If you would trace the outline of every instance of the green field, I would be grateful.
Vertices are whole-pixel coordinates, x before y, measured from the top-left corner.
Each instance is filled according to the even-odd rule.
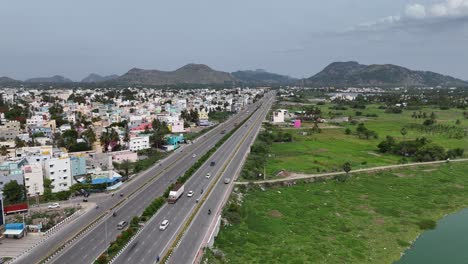
[[[268,159],[266,168],[267,178],[274,178],[277,172],[281,170],[303,173],[315,173],[341,170],[343,162],[350,162],[354,169],[385,165],[398,164],[402,157],[394,155],[378,153],[377,145],[388,135],[392,136],[399,140],[410,140],[423,136],[448,149],[460,147],[468,151],[468,138],[456,139],[443,134],[425,133],[412,129],[407,129],[408,133],[403,137],[400,132],[403,127],[412,124],[421,124],[425,119],[415,119],[411,117],[413,112],[424,111],[428,113],[435,112],[438,124],[454,125],[458,118],[461,122],[460,127],[468,129],[468,119],[464,119],[462,115],[463,110],[457,109],[444,110],[428,108],[422,108],[418,110],[406,110],[401,114],[385,113],[384,109],[378,109],[378,105],[371,105],[363,110],[349,108],[343,111],[329,109],[331,104],[320,106],[324,119],[329,119],[329,112],[339,113],[343,116],[350,116],[358,122],[363,122],[368,129],[376,131],[380,138],[371,140],[359,139],[355,134],[348,135],[344,134],[346,127],[355,132],[357,126],[346,123],[341,124],[337,127],[332,124],[326,124],[321,133],[316,134],[302,135],[302,131],[308,131],[308,129],[284,129],[285,131],[293,134],[294,142],[288,143],[274,143],[271,148],[271,155]],[[364,117],[368,114],[375,114],[379,117]],[[356,111],[362,112],[362,116],[355,116]],[[299,110],[289,106],[289,111]],[[305,123],[305,127],[312,124]]]
[[[223,253],[214,255],[211,250],[204,256],[208,263],[391,263],[399,259],[400,255],[423,230],[445,215],[467,207],[468,203],[468,163],[449,163],[440,165],[426,166],[369,174],[357,174],[345,182],[338,182],[334,180],[306,184],[301,183],[291,187],[271,187],[263,191],[259,189],[251,190],[242,195],[243,202],[240,208],[239,224],[234,224],[223,227],[215,242],[215,247]]]

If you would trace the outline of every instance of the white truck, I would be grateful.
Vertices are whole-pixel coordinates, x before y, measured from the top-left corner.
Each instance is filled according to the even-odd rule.
[[[184,185],[182,184],[176,184],[173,189],[169,192],[168,203],[172,203],[170,204],[176,203],[177,200],[181,197],[184,192]]]

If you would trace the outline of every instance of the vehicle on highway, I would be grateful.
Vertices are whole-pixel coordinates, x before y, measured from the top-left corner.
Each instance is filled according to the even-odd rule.
[[[225,184],[229,184],[231,180],[230,178],[225,178],[224,181]]]
[[[210,178],[211,176],[210,172],[209,174],[208,172],[206,175],[206,178]]]
[[[211,209],[208,210],[208,215],[211,215]]]
[[[193,154],[192,157],[195,158],[196,156],[196,154]]]
[[[120,197],[123,197],[124,196],[123,193],[120,193]]]
[[[226,130],[222,130],[221,133],[221,134],[225,134],[226,132]]]
[[[60,208],[60,207],[59,203],[51,203],[53,204],[48,205],[48,209],[51,209]]]
[[[214,166],[215,165],[215,161],[211,161],[210,166]]]
[[[83,202],[88,202],[88,200],[89,199],[85,198],[84,197]]]
[[[115,217],[117,216],[116,212],[113,212],[112,216],[113,214],[113,217]]]
[[[189,191],[187,194],[188,197],[192,197],[194,193],[193,191]]]
[[[128,224],[128,222],[126,221],[122,221],[117,224],[117,229],[121,230],[125,228]]]
[[[176,184],[172,190],[169,193],[168,203],[172,203],[172,204],[176,202],[180,197],[183,194],[184,190],[184,185],[182,184]]]
[[[159,229],[163,231],[166,230],[167,226],[168,228],[169,222],[166,218],[165,221],[164,219],[160,225]]]

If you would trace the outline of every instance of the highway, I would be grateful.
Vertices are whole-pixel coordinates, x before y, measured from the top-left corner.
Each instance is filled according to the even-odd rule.
[[[96,257],[106,249],[109,244],[121,232],[115,228],[118,222],[124,220],[129,221],[133,216],[140,215],[146,206],[155,198],[162,195],[165,189],[181,175],[219,140],[224,136],[219,132],[224,129],[228,132],[249,115],[249,112],[254,110],[260,102],[257,102],[217,127],[211,130],[192,144],[183,147],[159,163],[139,175],[124,185],[121,191],[124,195],[123,199],[118,195],[102,197],[89,200],[98,203],[99,208],[91,210],[68,224],[55,234],[26,254],[15,260],[14,263],[37,263],[52,253],[76,234],[82,230],[90,223],[99,217],[105,215],[93,228],[59,253],[51,262],[56,263],[92,263]],[[119,206],[111,211],[117,213],[117,217],[112,217],[109,209],[114,207]],[[197,157],[193,158],[194,153]]]
[[[218,213],[215,208],[230,191],[232,182],[228,184],[223,183],[225,177],[231,178],[240,167],[241,160],[249,150],[251,143],[255,140],[255,136],[273,100],[273,95],[266,96],[267,100],[259,110],[254,113],[251,118],[224,143],[213,155],[185,184],[185,193],[175,204],[167,204],[159,210],[157,214],[146,225],[143,230],[117,259],[114,263],[155,263],[158,256],[161,258],[167,252],[191,214],[195,211],[197,206],[196,199],[200,199],[200,204],[204,195],[207,199],[181,243],[184,243],[184,250],[189,254],[181,256],[182,261],[173,263],[190,263],[196,254],[198,248],[189,242],[203,239],[206,232],[203,226],[208,224]],[[159,231],[159,224],[165,219],[169,220],[169,225],[165,231]],[[195,193],[193,197],[189,197],[185,194],[191,190]],[[216,160],[216,166],[209,166],[212,160]],[[213,213],[209,216],[207,212],[210,207]],[[209,179],[205,177],[208,172],[212,175]],[[213,186],[212,191],[208,192],[210,184]],[[203,188],[203,194],[200,193]]]

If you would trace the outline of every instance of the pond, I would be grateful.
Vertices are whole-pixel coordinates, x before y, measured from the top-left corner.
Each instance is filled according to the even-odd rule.
[[[457,213],[449,215],[439,221],[435,230],[430,230],[423,233],[415,242],[412,247],[406,251],[404,256],[393,264],[417,264],[421,263],[428,264],[436,264],[445,263],[449,264],[454,263],[468,263],[468,209],[465,209]]]

